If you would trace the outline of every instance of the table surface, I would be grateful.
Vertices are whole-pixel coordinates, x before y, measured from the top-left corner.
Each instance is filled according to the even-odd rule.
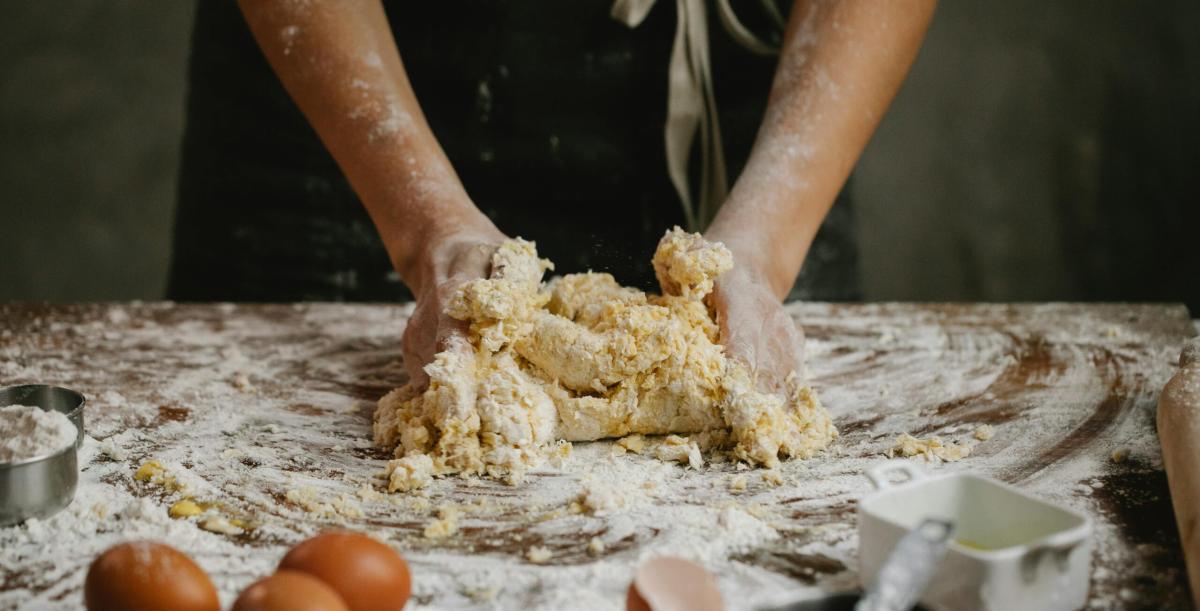
[[[405,380],[397,346],[412,306],[327,304],[269,305],[126,303],[57,305],[0,304],[0,385],[41,382],[67,386],[87,394],[87,441],[81,451],[81,480],[74,504],[58,516],[0,530],[0,607],[77,608],[87,564],[100,550],[131,537],[164,539],[192,555],[212,575],[226,605],[248,583],[269,572],[290,544],[334,524],[369,532],[403,550],[413,567],[416,608],[620,608],[632,569],[644,557],[668,552],[693,557],[715,572],[731,609],[855,586],[855,502],[871,490],[863,469],[882,460],[901,432],[973,445],[971,456],[954,463],[923,463],[929,472],[968,470],[999,478],[1044,498],[1084,511],[1095,519],[1091,601],[1095,607],[1187,607],[1182,559],[1154,425],[1156,394],[1174,370],[1180,347],[1195,331],[1182,305],[1046,305],[790,304],[788,309],[807,332],[809,374],[842,431],[831,450],[810,460],[784,463],[779,484],[720,458],[699,471],[630,454],[616,455],[610,442],[575,444],[572,456],[513,487],[488,480],[443,479],[418,494],[380,494],[385,453],[370,446],[371,416],[376,398]],[[573,503],[598,484],[622,493],[606,512],[580,512]],[[424,532],[451,503],[461,515],[455,535],[430,539]],[[171,519],[167,508],[185,496],[209,508],[209,516]],[[162,463],[170,481],[139,481],[133,474],[149,459]],[[200,523],[214,516],[246,526],[240,534],[209,532]],[[981,424],[994,426],[994,437],[980,442],[971,434]],[[528,559],[534,546],[550,552],[544,564]],[[749,483],[744,492],[729,484],[742,477]],[[604,543],[602,552],[588,547],[593,537]]]

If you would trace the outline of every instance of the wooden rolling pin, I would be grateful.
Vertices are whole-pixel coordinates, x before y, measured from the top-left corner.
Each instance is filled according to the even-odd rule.
[[[1182,548],[1184,553],[1194,605],[1200,610],[1200,512],[1200,338],[1193,338],[1185,346],[1180,357],[1180,369],[1166,385],[1160,395],[1157,412],[1157,427]]]

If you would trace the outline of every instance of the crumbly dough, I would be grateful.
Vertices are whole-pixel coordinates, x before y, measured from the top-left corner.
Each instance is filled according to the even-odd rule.
[[[599,537],[592,537],[589,542],[587,549],[588,553],[594,556],[602,554],[607,549],[605,544]]]
[[[540,564],[544,564],[550,561],[553,557],[553,553],[547,548],[539,546],[533,546],[527,550],[526,557],[531,563]]]
[[[459,510],[452,506],[444,506],[438,509],[437,519],[429,523],[424,530],[423,535],[426,539],[438,539],[447,537],[455,534],[458,530],[458,521],[460,514]]]
[[[664,295],[651,295],[619,285],[608,273],[571,274],[542,283],[542,276],[553,264],[538,258],[533,243],[519,239],[507,241],[494,253],[490,277],[465,283],[450,300],[446,313],[470,324],[469,340],[444,349],[426,368],[430,381],[423,393],[407,385],[381,398],[375,415],[374,436],[377,444],[394,449],[397,459],[388,463],[389,490],[406,491],[427,485],[434,476],[483,474],[518,483],[526,471],[557,451],[555,442],[623,438],[626,449],[642,452],[642,435],[679,435],[655,444],[654,455],[702,468],[701,449],[730,448],[736,460],[772,467],[787,457],[808,458],[824,448],[838,434],[815,392],[794,375],[788,381],[788,397],[757,392],[751,372],[739,361],[727,358],[718,340],[718,327],[703,300],[713,289],[714,280],[733,266],[732,255],[724,246],[675,228],[664,236],[652,261]]]
[[[923,456],[926,461],[940,461],[952,462],[960,460],[970,455],[971,447],[962,443],[944,443],[940,437],[934,436],[927,439],[920,439],[907,434],[901,434],[896,440],[893,446],[888,453],[889,457],[897,455],[905,457]]]

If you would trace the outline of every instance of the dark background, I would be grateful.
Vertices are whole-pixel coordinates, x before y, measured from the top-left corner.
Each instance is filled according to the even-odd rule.
[[[856,171],[852,194],[856,200],[864,291],[870,300],[1115,300],[1186,301],[1200,315],[1200,70],[1200,2],[1181,0],[1147,3],[1130,0],[1014,1],[950,0],[943,2],[912,73]],[[9,1],[0,3],[0,283],[0,300],[158,299],[163,295],[175,196],[192,3],[103,0]]]

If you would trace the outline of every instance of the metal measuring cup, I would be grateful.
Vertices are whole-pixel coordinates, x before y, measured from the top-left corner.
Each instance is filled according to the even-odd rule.
[[[67,506],[73,499],[78,479],[78,466],[77,451],[82,444],[84,433],[84,395],[62,387],[35,384],[0,388],[0,406],[17,405],[35,406],[45,410],[62,412],[75,425],[77,432],[75,443],[55,452],[14,462],[0,463],[0,527],[16,524],[30,518],[43,518],[51,516]]]

